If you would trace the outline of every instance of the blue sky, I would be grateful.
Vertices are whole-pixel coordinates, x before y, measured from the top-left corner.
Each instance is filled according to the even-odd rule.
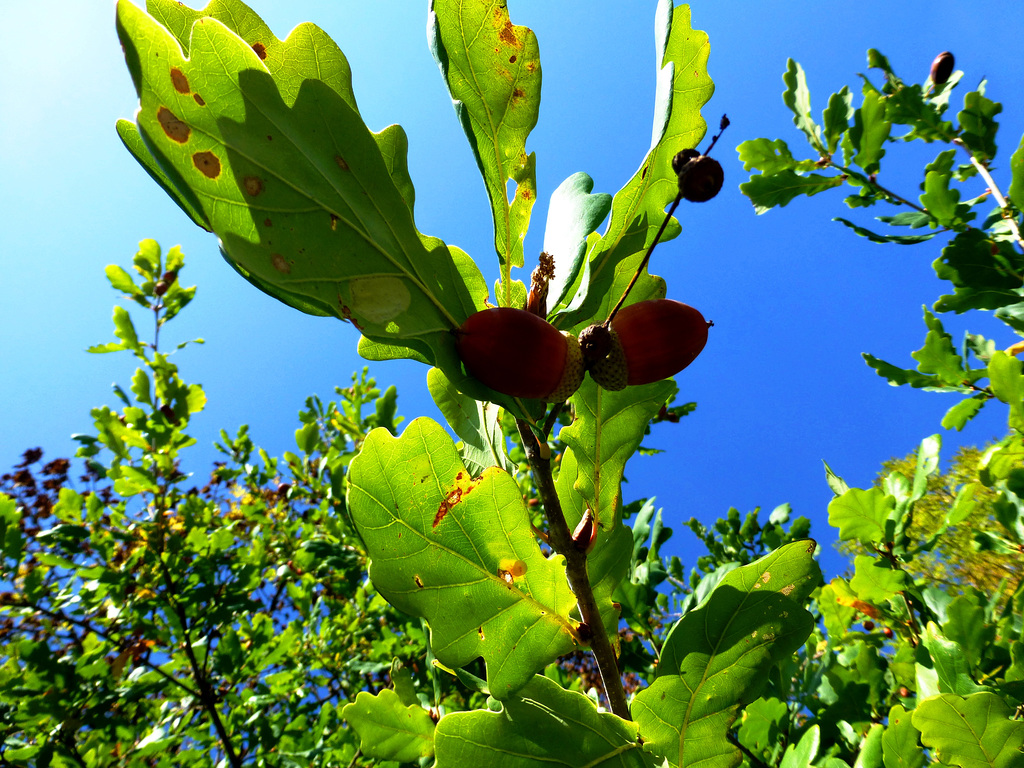
[[[709,71],[717,90],[704,115],[712,126],[726,112],[733,124],[714,152],[725,167],[726,185],[718,199],[681,208],[682,236],[657,250],[650,269],[668,280],[669,296],[698,307],[716,325],[703,355],[678,378],[682,401],[697,400],[699,409],[680,424],[657,426],[646,444],[667,451],[629,464],[624,497],[656,496],[676,534],[672,547],[691,566],[699,552],[680,523],[694,515],[708,524],[734,506],[743,511],[790,502],[826,546],[823,564],[833,574],[843,563],[832,552],[822,459],[852,485],[868,485],[882,460],[914,450],[955,399],[890,387],[862,362],[862,351],[908,367],[925,334],[920,311],[943,291],[931,268],[939,241],[913,247],[872,245],[829,219],[845,215],[867,224],[871,217],[846,210],[839,194],[825,194],[758,217],[736,187],[746,178],[733,147],[755,137],[785,138],[796,153],[805,147],[780,99],[787,56],[800,61],[808,75],[815,110],[845,83],[856,89],[868,47],[880,49],[907,80],[923,80],[936,53],[952,49],[969,85],[987,77],[989,97],[1005,103],[997,180],[1007,182],[1008,158],[1024,127],[1022,104],[1012,102],[1024,80],[1019,45],[1024,9],[1017,0],[986,2],[842,2],[717,0],[692,3],[693,25],[711,35]],[[134,162],[113,132],[115,120],[133,115],[136,100],[114,31],[112,2],[89,0],[0,1],[0,362],[0,472],[10,467],[27,447],[42,446],[50,458],[74,452],[70,434],[90,431],[89,408],[114,403],[110,383],[128,385],[134,367],[127,357],[87,355],[85,347],[110,340],[113,293],[103,275],[105,264],[129,264],[141,238],[182,246],[188,260],[182,282],[199,285],[195,303],[166,330],[174,341],[203,336],[207,345],[183,352],[177,360],[185,380],[205,386],[209,407],[191,425],[198,442],[185,467],[202,477],[215,457],[212,445],[220,429],[247,423],[255,440],[274,456],[294,448],[295,415],[309,393],[327,398],[365,364],[355,353],[358,334],[350,325],[297,313],[245,284],[220,257],[214,237],[196,228]],[[653,0],[593,0],[585,4],[543,0],[508,0],[513,22],[533,27],[539,37],[544,80],[540,121],[526,144],[537,156],[539,198],[526,244],[527,278],[541,246],[548,196],[564,178],[581,170],[595,178],[595,192],[615,192],[639,167],[650,141],[654,88]],[[426,3],[412,0],[252,1],[279,38],[300,22],[313,20],[334,37],[349,58],[361,113],[373,131],[398,121],[409,134],[418,227],[473,254],[493,281],[496,274],[488,207],[483,186],[426,43]],[[439,417],[425,389],[425,367],[406,361],[374,364],[371,371],[381,385],[398,384],[400,413]],[[940,149],[890,145],[884,181],[905,196],[915,197],[921,166]],[[1004,433],[1004,412],[992,407],[961,434],[943,433],[945,458],[960,444],[979,444]],[[999,323],[971,317],[970,330],[991,334],[1002,348],[1015,341]],[[945,318],[956,339],[966,328],[962,318]]]

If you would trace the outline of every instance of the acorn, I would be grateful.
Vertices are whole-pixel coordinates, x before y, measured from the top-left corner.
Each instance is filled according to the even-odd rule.
[[[628,385],[639,385],[658,381],[676,374],[684,369],[700,354],[707,342],[709,325],[698,310],[675,300],[660,299],[639,302],[625,307],[614,316],[609,327],[604,325],[590,326],[581,333],[581,343],[588,369],[595,382],[606,390],[617,391]],[[597,357],[586,353],[601,346],[606,333],[610,337],[609,350],[603,357]]]
[[[471,315],[455,332],[458,353],[467,372],[492,389],[508,396],[556,402],[563,402],[578,389],[584,376],[583,356],[577,338],[566,332],[561,332],[541,317],[521,309],[503,307],[484,310]]]
[[[722,188],[724,180],[724,173],[722,167],[718,161],[706,155],[692,156],[685,162],[678,162],[683,154],[694,150],[685,150],[673,159],[673,167],[678,176],[679,189],[685,199],[692,202],[705,202],[716,196]]]
[[[931,79],[935,85],[941,85],[946,83],[953,72],[955,64],[955,60],[953,54],[948,51],[944,51],[935,58],[931,66],[930,75]]]

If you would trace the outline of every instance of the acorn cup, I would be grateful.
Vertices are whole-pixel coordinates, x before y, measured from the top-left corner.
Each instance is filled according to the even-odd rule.
[[[696,309],[675,300],[659,299],[639,302],[625,307],[616,314],[609,325],[602,324],[589,326],[580,335],[580,344],[585,364],[595,382],[607,391],[618,391],[629,385],[647,384],[675,375],[687,367],[700,353],[706,344],[710,325]]]
[[[504,307],[484,310],[471,315],[455,332],[458,353],[467,372],[492,389],[508,396],[554,402],[563,402],[578,389],[585,373],[582,353],[577,338],[566,332],[561,332],[541,317],[521,309]]]

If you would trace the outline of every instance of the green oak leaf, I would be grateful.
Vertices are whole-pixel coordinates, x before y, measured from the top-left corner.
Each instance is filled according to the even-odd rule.
[[[384,689],[375,695],[365,691],[359,693],[353,702],[348,703],[342,710],[341,714],[359,735],[362,752],[367,756],[381,760],[391,760],[403,763],[413,762],[422,757],[434,756],[435,725],[428,712],[418,705],[406,706],[394,690]]]
[[[545,230],[543,250],[554,258],[555,274],[549,285],[549,305],[553,310],[560,304],[569,304],[586,298],[566,295],[573,284],[582,284],[585,288],[588,283],[580,281],[580,272],[584,265],[588,238],[608,215],[613,198],[606,193],[591,194],[594,182],[586,173],[576,173],[569,177],[558,186],[551,197]]]
[[[786,703],[774,697],[766,699],[762,697],[749,704],[744,710],[737,734],[738,741],[753,752],[760,753],[776,744],[785,729],[784,725],[789,719],[789,711]]]
[[[757,561],[729,572],[702,606],[686,614],[668,633],[654,680],[634,697],[631,711],[643,737],[653,751],[674,765],[700,765],[710,768],[725,768],[738,765],[742,754],[726,737],[741,708],[757,698],[767,683],[770,666],[793,653],[809,636],[815,622],[803,605],[822,579],[813,555],[817,544],[807,540],[791,543]]]
[[[880,243],[892,243],[908,245],[924,242],[936,236],[939,232],[933,232],[922,235],[882,235],[855,224],[848,220],[840,217],[836,217],[832,220],[843,224],[851,229],[860,236],[865,237],[873,242]]]
[[[969,695],[986,689],[976,684],[972,678],[970,664],[959,643],[945,637],[935,622],[929,622],[922,637],[922,641],[930,656],[936,673],[938,690],[943,693],[953,693],[959,695]]]
[[[456,435],[463,440],[462,458],[467,468],[475,475],[480,474],[486,467],[497,466],[509,472],[515,472],[515,466],[507,455],[504,436],[498,416],[499,406],[493,403],[468,397],[455,388],[441,370],[432,367],[427,374],[428,389],[435,403]]]
[[[603,528],[611,528],[618,524],[621,511],[621,485],[626,462],[638,449],[651,420],[672,395],[675,387],[669,379],[640,386],[629,386],[617,392],[604,390],[588,376],[571,400],[576,416],[572,424],[561,429],[558,437],[573,450],[580,469],[574,485],[581,494]]]
[[[744,164],[744,170],[749,171],[755,169],[769,176],[785,170],[804,171],[812,170],[817,167],[817,163],[812,160],[797,161],[792,155],[786,143],[782,139],[771,140],[762,138],[742,142],[737,148],[739,158]]]
[[[596,307],[609,292],[618,275],[620,265],[631,256],[642,252],[653,240],[665,217],[665,208],[678,194],[678,179],[671,166],[672,159],[680,150],[696,147],[706,133],[706,123],[699,112],[712,96],[715,87],[707,73],[709,47],[707,34],[691,27],[690,6],[683,4],[675,6],[672,0],[659,0],[655,24],[658,68],[654,127],[651,147],[634,175],[613,197],[609,223],[601,236],[588,241],[587,274],[589,280],[586,301],[552,321],[563,329],[589,322],[597,313]],[[674,218],[666,228],[660,242],[664,243],[680,234],[681,226]]]
[[[790,202],[801,195],[812,196],[825,190],[841,186],[844,182],[840,176],[826,176],[819,174],[802,175],[790,170],[784,170],[771,175],[763,174],[751,176],[750,180],[740,185],[740,191],[750,199],[757,214],[761,214],[775,207],[784,207]]]
[[[948,188],[951,174],[929,171],[925,176],[924,191],[919,197],[921,204],[935,220],[938,226],[945,227],[953,226],[958,223],[958,206],[960,198],[959,190]]]
[[[946,386],[935,376],[923,374],[915,370],[900,368],[866,353],[861,354],[869,366],[874,369],[879,376],[886,378],[891,386],[898,386],[907,385],[927,391],[967,391],[962,387],[952,387]]]
[[[925,761],[925,756],[919,744],[919,732],[913,725],[910,712],[906,711],[901,705],[895,705],[889,710],[888,723],[882,735],[882,753],[884,768],[922,768]]]
[[[813,762],[817,755],[820,744],[820,726],[815,724],[805,731],[797,744],[788,744],[781,761],[779,768],[811,768]]]
[[[806,136],[812,147],[822,155],[827,154],[821,139],[821,128],[815,123],[811,114],[810,94],[806,81],[806,76],[800,64],[792,59],[787,59],[787,71],[782,75],[786,87],[782,97],[785,104],[794,114],[793,122]]]
[[[428,14],[428,40],[452,99],[459,120],[466,134],[484,180],[491,206],[495,233],[495,248],[499,258],[503,284],[510,290],[510,269],[523,266],[523,243],[536,197],[535,155],[527,155],[525,149],[526,138],[537,123],[542,79],[537,38],[530,28],[512,25],[505,3],[461,2],[457,0],[431,0]],[[509,180],[515,181],[516,191],[512,201],[508,201],[506,185]],[[498,295],[499,304],[510,305],[511,295]]]
[[[991,646],[996,634],[996,626],[987,619],[985,609],[970,598],[960,594],[947,606],[946,619],[941,629],[947,638],[958,643],[970,664],[975,666],[981,664],[987,649]]]
[[[838,93],[833,93],[830,97],[826,108],[823,113],[824,130],[828,153],[831,154],[835,152],[843,135],[849,129],[849,122],[855,113],[852,104],[852,95],[846,85]]]
[[[548,678],[536,675],[518,694],[503,701],[501,713],[483,710],[456,712],[444,716],[438,724],[435,737],[437,768],[459,768],[493,766],[505,768],[551,768],[555,766],[591,766],[605,768],[652,768],[656,764],[637,738],[637,725],[607,713],[599,713],[593,701],[581,693],[566,690]]]
[[[947,693],[919,702],[912,715],[912,723],[921,733],[922,744],[937,751],[937,756],[944,764],[966,768],[1017,768],[1024,763],[1024,722],[1012,720],[1013,711],[999,696],[988,692],[980,692],[967,697]]]
[[[1010,406],[1009,423],[1012,429],[1019,430],[1024,429],[1024,376],[1022,372],[1023,363],[1016,357],[999,350],[994,353],[989,361],[988,370],[991,389],[996,398]]]
[[[940,257],[932,264],[937,276],[952,283],[956,290],[954,295],[943,295],[935,304],[935,309],[940,312],[954,311],[960,313],[970,309],[997,309],[1018,304],[1024,294],[1020,275],[1024,270],[1024,258],[1017,254],[1011,243],[990,240],[984,230],[972,228],[958,234],[942,251]]]
[[[983,80],[978,90],[966,93],[964,99],[964,108],[956,115],[961,127],[960,138],[977,158],[983,162],[995,157],[996,149],[995,139],[998,129],[998,123],[993,118],[1002,111],[1002,104],[990,100],[984,96],[985,82]]]
[[[395,344],[402,354],[410,348],[462,380],[450,331],[483,305],[470,294],[467,282],[445,244],[420,235],[412,219],[411,187],[405,166],[404,137],[396,126],[375,135],[368,130],[357,112],[345,56],[323,32],[308,23],[297,27],[285,41],[277,40],[253,12],[236,0],[217,2],[201,13],[164,0],[151,3],[154,17],[123,0],[117,4],[117,28],[141,103],[135,119],[142,141],[195,220],[218,234],[226,260],[247,280],[281,301],[308,313],[350,319],[379,345]]]
[[[1022,136],[1021,141],[1017,149],[1011,157],[1010,164],[1012,179],[1009,187],[1007,193],[1014,206],[1019,210],[1024,210],[1024,136]]]
[[[829,524],[839,529],[839,538],[843,541],[857,539],[866,544],[882,542],[886,540],[888,519],[896,504],[895,498],[887,494],[877,486],[867,489],[851,488],[844,493],[832,499],[828,507]]]
[[[869,603],[882,604],[892,596],[904,589],[906,578],[906,573],[900,570],[893,569],[886,563],[870,555],[858,555],[854,560],[855,572],[850,582],[850,586],[856,594],[858,598]]]
[[[964,380],[969,378],[964,368],[964,362],[953,345],[951,336],[945,331],[942,322],[925,308],[924,320],[928,330],[924,345],[921,349],[911,353],[911,357],[918,361],[918,370],[922,373],[935,375],[947,386],[960,386]]]
[[[369,575],[376,588],[395,608],[428,620],[432,651],[443,664],[457,669],[482,656],[487,664],[487,682],[493,696],[501,700],[528,682],[536,671],[578,645],[574,623],[568,617],[576,602],[566,580],[562,557],[544,557],[530,528],[530,518],[516,480],[498,467],[487,467],[479,477],[469,475],[452,440],[438,423],[419,417],[396,439],[385,429],[373,429],[349,467],[347,503],[370,557]]]
[[[892,123],[886,120],[886,101],[884,97],[872,91],[867,91],[864,95],[862,106],[855,111],[853,125],[846,134],[855,152],[851,160],[868,174],[873,174],[879,171],[879,162],[885,154],[883,147],[889,137]]]

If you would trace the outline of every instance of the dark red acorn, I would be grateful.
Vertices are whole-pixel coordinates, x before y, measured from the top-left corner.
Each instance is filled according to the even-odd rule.
[[[570,334],[561,332],[541,317],[521,309],[504,307],[484,310],[471,315],[455,333],[459,355],[467,372],[495,391],[514,397],[561,402],[578,389],[584,374],[583,362],[578,340]]]
[[[946,83],[953,72],[955,64],[955,60],[953,54],[948,51],[944,51],[935,58],[931,66],[930,75],[932,80],[935,85],[941,85]]]
[[[601,359],[588,358],[588,368],[595,381],[606,390],[617,391],[629,385],[646,384],[672,376],[683,370],[700,354],[707,342],[709,325],[698,310],[675,300],[660,299],[640,302],[623,308],[611,319],[610,330],[612,339],[610,351]],[[589,341],[595,325],[582,332],[581,337]]]

